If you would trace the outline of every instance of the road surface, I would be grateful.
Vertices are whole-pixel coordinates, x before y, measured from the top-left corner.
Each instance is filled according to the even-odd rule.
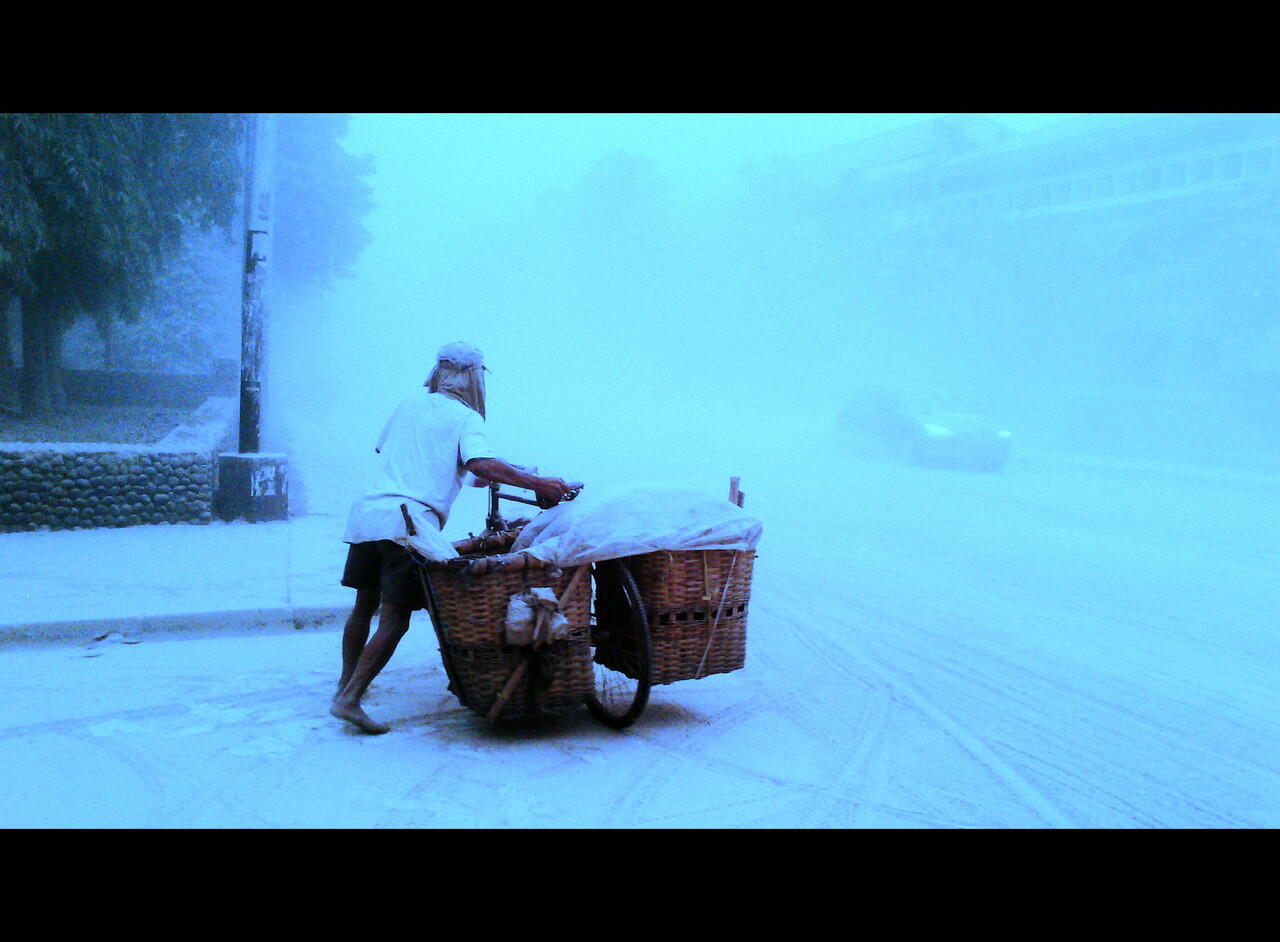
[[[370,714],[394,726],[385,737],[358,735],[325,712],[338,667],[338,626],[280,634],[11,649],[0,653],[8,694],[0,705],[0,825],[8,827],[370,827],[812,828],[1271,827],[1280,825],[1280,578],[1280,486],[1274,478],[1021,455],[1000,475],[923,470],[847,453],[838,458],[838,484],[796,480],[787,454],[759,452],[738,467],[751,509],[765,521],[750,615],[747,670],[656,688],[639,723],[621,733],[599,726],[585,711],[532,726],[493,729],[448,694],[429,625],[420,620],[365,701]]]

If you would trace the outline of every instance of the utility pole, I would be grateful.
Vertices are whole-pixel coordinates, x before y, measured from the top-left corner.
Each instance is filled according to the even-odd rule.
[[[274,166],[273,116],[256,114],[248,118],[246,155],[247,169],[246,197],[244,203],[244,256],[242,280],[242,325],[239,448],[241,454],[260,452],[262,379],[264,344],[264,293],[269,275],[271,228],[272,177]]]
[[[246,115],[244,234],[241,322],[242,326],[239,423],[239,452],[219,454],[219,485],[215,496],[216,514],[224,520],[243,518],[253,521],[282,519],[288,516],[286,461],[283,454],[265,454],[260,451],[265,345],[265,326],[271,258],[272,210],[275,159],[276,115],[267,114]]]

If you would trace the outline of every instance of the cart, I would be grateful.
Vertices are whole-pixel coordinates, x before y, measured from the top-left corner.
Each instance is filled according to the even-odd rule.
[[[453,544],[460,556],[440,563],[414,554],[450,688],[464,706],[496,723],[587,708],[597,720],[618,730],[631,725],[645,711],[651,687],[741,669],[745,662],[746,628],[754,555],[752,550],[661,551],[560,569],[512,547],[527,519],[507,522],[499,512],[502,499],[537,506],[536,500],[505,492],[492,483],[485,532]],[[536,588],[555,598],[555,610],[565,618],[557,638],[516,645],[505,642],[503,625],[511,599]],[[735,486],[729,498],[742,506]],[[406,524],[414,531],[406,509]]]

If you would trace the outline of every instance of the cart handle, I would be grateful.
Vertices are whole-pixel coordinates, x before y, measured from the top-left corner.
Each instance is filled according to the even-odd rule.
[[[494,505],[496,508],[496,500],[503,499],[535,506],[540,506],[537,500],[524,497],[514,494],[507,493],[500,491],[500,482],[493,482],[489,485],[491,492],[491,500],[495,501]],[[574,482],[567,485],[569,490],[561,501],[571,501],[579,495],[585,485],[581,482]]]
[[[500,531],[506,529],[506,524],[499,511],[499,500],[507,500],[546,509],[536,500],[514,494],[503,492],[499,482],[494,481],[489,484],[490,495],[489,512],[486,522],[486,528],[491,531]],[[575,499],[580,493],[584,486],[580,481],[568,484],[569,491],[562,500],[567,501]],[[526,487],[522,490],[531,490]]]

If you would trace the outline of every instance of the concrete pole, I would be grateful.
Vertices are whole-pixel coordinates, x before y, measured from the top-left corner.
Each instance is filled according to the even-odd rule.
[[[218,456],[218,481],[214,496],[214,513],[223,520],[245,519],[252,522],[285,519],[288,515],[287,468],[286,455],[261,453],[261,427],[265,357],[265,323],[268,310],[268,278],[271,253],[271,219],[273,188],[276,115],[255,114],[247,117],[244,259],[242,287],[242,334],[239,433],[239,453],[223,453]]]
[[[274,177],[275,115],[256,114],[249,117],[247,148],[248,179],[246,186],[244,252],[242,291],[242,334],[239,450],[243,454],[260,452],[262,387],[267,290],[271,249],[271,215]]]

